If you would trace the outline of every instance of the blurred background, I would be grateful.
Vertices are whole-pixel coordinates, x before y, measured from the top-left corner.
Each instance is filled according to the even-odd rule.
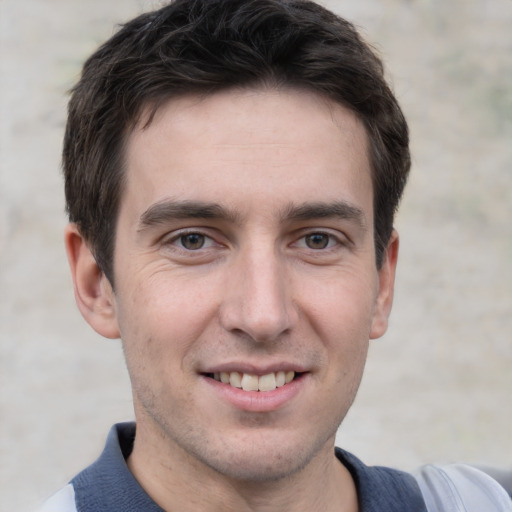
[[[355,404],[341,428],[337,442],[367,462],[410,470],[424,463],[470,462],[508,468],[512,461],[512,0],[330,0],[322,3],[354,22],[385,59],[389,77],[411,125],[413,160],[412,176],[396,223],[402,239],[395,304],[390,329],[383,339],[373,342],[363,384]],[[62,241],[65,222],[60,155],[68,90],[77,79],[83,60],[114,31],[115,25],[162,2],[138,0],[0,0],[0,510],[30,511],[98,455],[111,423],[132,418],[130,389],[119,342],[102,339],[87,326],[76,309]]]

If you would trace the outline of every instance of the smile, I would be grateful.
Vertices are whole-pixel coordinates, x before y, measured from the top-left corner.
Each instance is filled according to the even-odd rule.
[[[296,375],[295,371],[279,371],[260,376],[254,374],[232,371],[234,372],[224,372],[209,374],[208,376],[219,382],[230,385],[232,387],[240,389],[244,391],[256,391],[265,392],[272,391],[293,381]]]

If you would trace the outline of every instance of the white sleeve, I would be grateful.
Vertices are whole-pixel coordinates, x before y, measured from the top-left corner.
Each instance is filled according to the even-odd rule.
[[[73,486],[69,484],[51,496],[36,512],[77,512],[75,501],[75,495]]]
[[[493,479],[488,475],[472,467],[461,464],[455,464],[441,467],[430,465],[425,466],[415,475],[423,495],[428,512],[512,512],[512,502],[506,491]]]

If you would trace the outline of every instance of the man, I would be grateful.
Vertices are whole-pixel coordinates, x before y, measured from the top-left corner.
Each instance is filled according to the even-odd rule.
[[[416,511],[437,510],[436,478],[472,480],[458,470],[441,473],[434,467],[417,482],[411,475],[385,468],[369,468],[348,452],[333,448],[336,431],[354,400],[363,371],[369,340],[383,335],[391,307],[399,241],[392,222],[410,167],[407,124],[383,76],[382,64],[349,23],[311,2],[276,0],[179,0],[128,23],[87,60],[70,102],[63,157],[69,219],[65,237],[78,307],[89,325],[106,338],[121,337],[132,384],[136,424],[119,424],[112,429],[102,456],[49,501],[43,510],[64,511],[198,510],[277,511]],[[507,505],[505,492],[489,478],[481,488],[493,491],[494,501]]]

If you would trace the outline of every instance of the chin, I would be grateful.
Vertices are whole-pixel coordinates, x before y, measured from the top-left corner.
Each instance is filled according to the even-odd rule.
[[[293,439],[293,433],[287,433],[286,437],[276,436],[266,436],[262,434],[258,439],[249,439],[232,443],[217,452],[207,449],[200,455],[202,462],[219,474],[234,480],[249,483],[270,483],[291,477],[304,469],[327,444],[324,440],[318,440],[313,444],[309,438],[308,442],[303,439]]]
[[[308,460],[298,460],[295,453],[291,452],[284,456],[277,454],[270,458],[265,458],[260,454],[257,456],[246,454],[237,454],[235,460],[227,461],[223,460],[205,461],[213,470],[227,478],[241,482],[252,483],[267,483],[279,481],[288,478],[301,471],[307,464]]]

